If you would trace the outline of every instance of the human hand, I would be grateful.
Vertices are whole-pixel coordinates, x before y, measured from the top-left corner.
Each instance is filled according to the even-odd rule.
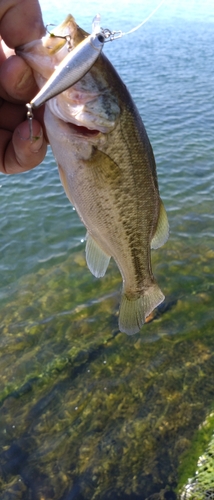
[[[25,103],[30,101],[34,97],[38,91],[31,69],[14,51],[15,47],[42,37],[45,32],[39,4],[37,0],[0,0],[0,33],[1,37],[0,44],[0,172],[10,174],[23,172],[32,169],[42,161],[45,155],[47,146],[42,127],[43,119],[43,114],[41,110],[35,112],[36,119],[33,119],[32,125],[33,129],[33,139],[30,138],[29,124],[26,118],[26,108]]]

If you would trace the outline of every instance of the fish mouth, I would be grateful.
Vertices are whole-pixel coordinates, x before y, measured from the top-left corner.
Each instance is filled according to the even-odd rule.
[[[69,122],[67,122],[67,124],[71,130],[73,134],[80,137],[91,138],[98,136],[101,133],[100,130],[94,129],[90,129],[84,126],[80,125],[73,124]]]

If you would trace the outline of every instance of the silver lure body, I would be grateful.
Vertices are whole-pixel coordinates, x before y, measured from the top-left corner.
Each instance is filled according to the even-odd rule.
[[[31,108],[37,108],[46,103],[50,99],[56,96],[66,90],[80,80],[91,68],[93,66],[102,50],[104,43],[104,37],[101,33],[95,34],[92,33],[65,57],[39,92],[30,102]]]

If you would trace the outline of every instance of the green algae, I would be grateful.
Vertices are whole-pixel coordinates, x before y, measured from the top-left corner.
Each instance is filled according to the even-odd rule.
[[[207,447],[214,449],[212,442],[213,442],[214,420],[214,413],[211,412],[196,432],[191,442],[191,445],[187,452],[181,457],[181,464],[178,470],[179,476],[179,480],[177,490],[179,492],[184,491],[180,498],[185,499],[185,489],[188,494],[188,485],[184,490],[182,486],[190,484],[190,478],[197,477],[197,481],[199,478],[199,472],[201,469],[200,476],[200,490],[197,496],[197,486],[194,491],[194,486],[192,489],[192,494],[187,495],[187,498],[198,500],[202,500],[205,498],[206,488],[213,486],[214,474],[212,479],[209,473],[208,466],[206,467],[207,473],[205,473],[203,478],[203,472],[201,467],[197,468],[197,463],[203,461],[198,458],[203,456],[205,462],[206,456],[206,451]],[[213,463],[214,453],[210,454],[212,462],[212,470],[214,470],[214,461]],[[210,477],[210,484],[207,485],[207,480],[209,481]]]
[[[214,436],[213,432],[214,426],[214,415],[212,412],[203,424],[193,440],[191,447],[193,458],[196,453],[200,453],[197,458],[197,467],[195,466],[193,477],[185,477],[185,475],[181,476],[181,483],[184,479],[185,488],[180,489],[180,500],[212,500],[214,493]],[[188,469],[190,473],[190,469],[188,465]]]
[[[190,248],[172,243],[164,252],[154,253],[153,262],[159,283],[167,296],[166,304],[156,313],[155,320],[145,325],[140,334],[130,337],[118,331],[118,309],[120,297],[121,279],[116,267],[112,262],[105,278],[97,280],[86,270],[83,251],[75,252],[64,262],[48,269],[41,268],[37,274],[24,276],[12,291],[9,299],[0,310],[1,330],[0,368],[1,372],[0,383],[0,439],[1,443],[0,462],[0,490],[4,498],[13,498],[17,491],[17,499],[63,499],[70,495],[77,499],[93,500],[137,497],[144,500],[152,495],[173,495],[181,474],[181,463],[185,464],[185,455],[193,456],[192,441],[198,428],[204,420],[213,402],[214,339],[213,288],[214,252],[209,248],[195,246],[193,260]]]

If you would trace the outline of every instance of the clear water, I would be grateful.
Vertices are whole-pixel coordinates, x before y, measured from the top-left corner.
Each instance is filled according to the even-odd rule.
[[[105,47],[106,52],[131,92],[141,114],[155,153],[161,195],[167,210],[170,226],[170,238],[165,246],[153,254],[153,268],[158,281],[166,296],[166,303],[156,314],[154,320],[143,328],[140,334],[131,337],[118,333],[117,318],[121,287],[121,278],[115,264],[111,263],[106,276],[97,281],[86,268],[84,257],[85,231],[75,211],[67,200],[59,180],[57,168],[50,150],[42,164],[33,171],[19,176],[0,176],[1,219],[0,240],[1,249],[0,318],[0,401],[0,490],[4,498],[81,500],[102,499],[145,499],[156,494],[170,500],[176,498],[175,488],[179,480],[179,467],[183,452],[187,454],[199,426],[213,407],[214,339],[214,208],[213,204],[214,182],[213,58],[214,26],[214,4],[210,1],[175,2],[167,0],[151,20],[137,32]],[[90,31],[92,17],[100,11],[104,27],[126,31],[140,22],[158,4],[153,2],[87,2],[86,6],[42,0],[45,22],[59,23],[70,11],[81,26]]]

